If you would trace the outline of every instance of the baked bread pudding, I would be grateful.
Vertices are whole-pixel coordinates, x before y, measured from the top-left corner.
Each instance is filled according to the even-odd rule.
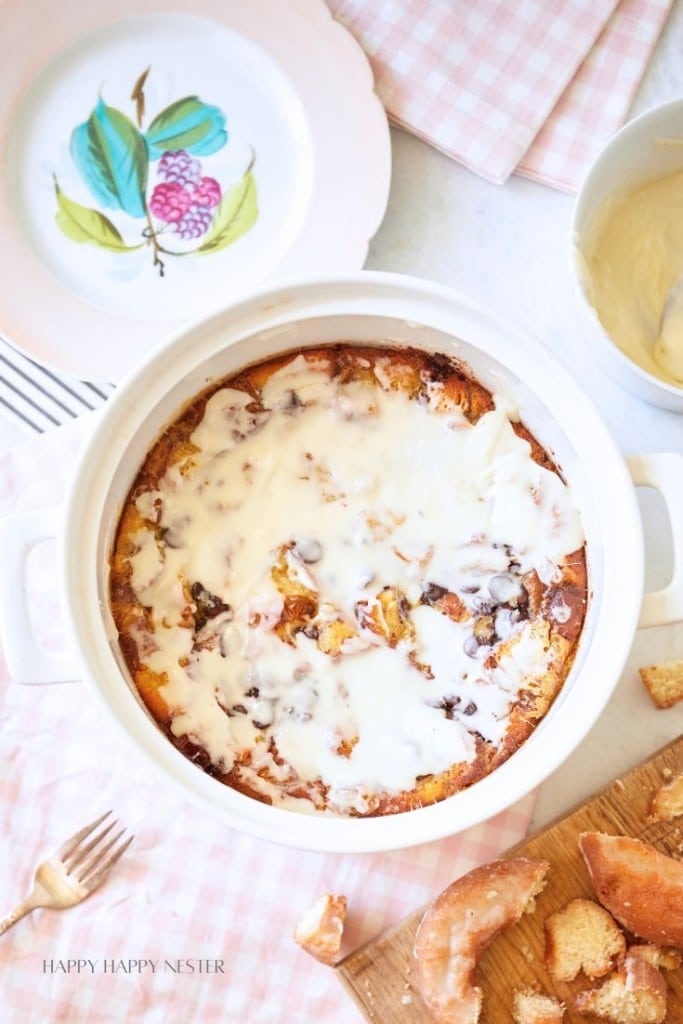
[[[246,795],[287,809],[345,816],[386,815],[432,804],[478,781],[515,753],[546,713],[570,671],[587,605],[587,574],[582,520],[559,470],[504,398],[490,393],[453,359],[417,350],[335,344],[272,358],[212,385],[187,406],[150,449],[124,504],[111,556],[110,601],[121,650],[141,699],[172,743],[207,773]]]

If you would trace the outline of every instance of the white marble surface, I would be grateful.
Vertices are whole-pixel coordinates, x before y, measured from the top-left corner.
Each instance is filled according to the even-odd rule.
[[[595,401],[623,453],[683,450],[683,416],[648,406],[621,390],[596,363],[588,341],[588,333],[573,291],[569,261],[569,240],[573,197],[514,176],[503,187],[489,184],[409,135],[393,131],[394,160],[391,195],[385,221],[372,243],[366,267],[418,275],[452,286],[530,329],[563,359]],[[541,787],[532,827],[539,826],[598,789],[683,730],[683,704],[667,711],[656,711],[637,676],[638,666],[670,658],[683,658],[683,624],[638,631],[627,664],[608,707],[577,750]],[[634,103],[634,113],[683,93],[683,0],[677,0],[652,62]],[[647,585],[651,589],[665,582],[671,556],[669,528],[658,498],[644,490],[641,494],[648,560]],[[26,435],[0,416],[0,452],[17,443]],[[674,524],[675,533],[683,535],[683,523]]]

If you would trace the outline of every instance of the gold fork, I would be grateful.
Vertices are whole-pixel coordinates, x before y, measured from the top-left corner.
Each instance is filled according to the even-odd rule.
[[[108,811],[94,822],[79,831],[62,845],[56,852],[37,867],[34,876],[32,890],[23,902],[11,913],[0,921],[0,936],[25,915],[39,907],[61,909],[73,906],[87,898],[101,883],[132,842],[133,835],[120,845],[116,845],[124,834],[125,828],[102,846],[102,842],[116,825],[117,821],[112,821],[86,844],[84,843],[112,812]]]

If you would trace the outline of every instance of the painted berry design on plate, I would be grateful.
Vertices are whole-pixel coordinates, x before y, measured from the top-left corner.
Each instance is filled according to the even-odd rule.
[[[150,200],[150,208],[152,213],[161,220],[169,224],[175,225],[186,215],[191,203],[191,195],[189,191],[179,184],[173,183],[160,183],[155,187]]]
[[[214,178],[201,176],[201,161],[191,158],[187,151],[181,150],[176,152],[166,152],[160,160],[157,174],[161,181],[154,187],[150,200],[150,208],[155,217],[167,224],[181,239],[197,238],[206,233],[212,223],[215,209],[223,198],[220,183]]]
[[[101,208],[87,208],[66,195],[54,176],[57,205],[56,222],[65,235],[77,243],[90,243],[113,252],[124,253],[150,247],[154,265],[163,277],[167,257],[187,257],[218,252],[235,242],[252,228],[258,216],[257,192],[253,172],[254,154],[238,180],[222,183],[206,171],[202,161],[220,151],[229,142],[225,116],[219,107],[207,104],[197,96],[187,96],[171,104],[154,117],[145,129],[145,88],[149,67],[138,79],[130,96],[135,104],[136,122],[100,97],[87,120],[73,129],[70,151],[78,173]],[[115,210],[122,230],[102,210]]]
[[[201,162],[197,159],[193,159],[186,150],[166,151],[159,161],[158,175],[165,181],[171,183],[176,183],[185,188],[198,186],[201,176]]]

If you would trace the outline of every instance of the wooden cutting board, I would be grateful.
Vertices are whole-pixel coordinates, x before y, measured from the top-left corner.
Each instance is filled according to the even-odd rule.
[[[507,852],[547,860],[551,865],[545,890],[537,899],[535,912],[525,915],[519,924],[500,935],[479,962],[478,979],[485,996],[480,1024],[514,1024],[511,1010],[513,990],[533,984],[561,999],[567,1007],[564,1024],[598,1023],[598,1017],[577,1014],[570,1010],[577,992],[594,986],[582,975],[573,983],[554,983],[544,968],[544,919],[576,896],[593,897],[586,868],[577,846],[578,833],[586,830],[629,835],[650,842],[660,850],[680,859],[683,855],[683,818],[671,823],[647,823],[646,814],[649,798],[671,773],[683,771],[683,735],[577,808]],[[424,912],[424,906],[400,923],[342,960],[336,968],[339,977],[371,1024],[434,1024],[418,992],[413,950],[415,932]],[[664,973],[669,989],[666,1024],[683,1024],[683,968]]]

